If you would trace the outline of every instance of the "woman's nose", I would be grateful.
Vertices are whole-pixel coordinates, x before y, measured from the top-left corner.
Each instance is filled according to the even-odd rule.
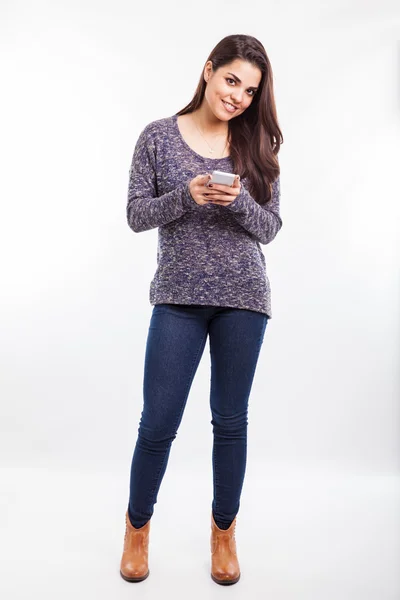
[[[231,95],[233,103],[239,104],[241,102],[242,98],[242,92],[235,92],[235,93],[232,97]]]

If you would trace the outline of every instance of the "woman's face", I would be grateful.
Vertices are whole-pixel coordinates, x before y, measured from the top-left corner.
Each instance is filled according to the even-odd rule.
[[[206,81],[205,98],[211,110],[218,119],[226,121],[244,112],[252,102],[257,89],[261,80],[262,74],[259,68],[249,62],[239,59],[235,59],[234,61],[221,67],[214,72],[212,70],[212,65],[211,60],[207,62],[204,72],[204,77]]]

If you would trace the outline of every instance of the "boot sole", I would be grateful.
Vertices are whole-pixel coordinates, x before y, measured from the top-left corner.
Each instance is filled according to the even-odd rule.
[[[211,574],[211,577],[214,582],[221,585],[230,585],[234,584],[238,582],[240,578],[240,574],[237,578],[230,580],[220,580],[216,578]]]
[[[120,574],[122,578],[126,581],[131,582],[139,582],[144,580],[149,576],[150,572],[149,570],[144,576],[138,577],[129,577],[125,576],[120,570]]]

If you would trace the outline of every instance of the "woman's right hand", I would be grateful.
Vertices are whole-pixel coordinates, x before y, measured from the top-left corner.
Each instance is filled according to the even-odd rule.
[[[201,174],[192,179],[189,183],[189,190],[191,195],[193,199],[197,204],[202,205],[209,203],[208,197],[203,194],[210,193],[210,189],[204,185],[211,179],[211,174]]]

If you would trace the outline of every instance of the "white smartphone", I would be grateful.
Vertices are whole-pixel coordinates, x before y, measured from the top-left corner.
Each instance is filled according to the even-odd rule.
[[[236,175],[234,174],[216,170],[213,170],[211,174],[211,179],[207,182],[206,186],[209,186],[210,183],[213,183],[225,185],[232,186],[234,182]]]

